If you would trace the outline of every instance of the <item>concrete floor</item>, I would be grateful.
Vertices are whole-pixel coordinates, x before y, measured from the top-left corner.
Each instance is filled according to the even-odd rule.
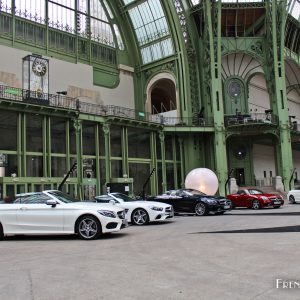
[[[8,300],[27,299],[41,300],[114,299],[138,300],[143,299],[255,299],[300,299],[300,289],[276,289],[276,279],[300,281],[300,268],[298,252],[300,248],[300,205],[287,205],[279,210],[267,209],[256,211],[245,209],[234,210],[222,216],[208,216],[204,217],[186,216],[175,217],[173,221],[141,227],[130,226],[119,233],[112,234],[95,241],[83,241],[73,237],[9,237],[0,242],[0,299]]]

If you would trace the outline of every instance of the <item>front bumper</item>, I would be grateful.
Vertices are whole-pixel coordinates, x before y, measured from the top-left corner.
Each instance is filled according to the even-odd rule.
[[[214,212],[215,213],[219,212],[223,212],[231,210],[231,205],[226,203],[227,204],[222,205],[224,204],[209,205],[211,204],[208,205],[209,209],[210,212]]]
[[[284,205],[284,200],[280,199],[275,199],[277,200],[273,200],[266,202],[265,202],[261,205],[264,207],[278,207]]]
[[[151,210],[151,212],[149,216],[150,217],[150,221],[162,221],[168,219],[170,219],[174,217],[174,211],[172,207],[167,207],[169,208],[165,208],[164,211],[157,211]]]

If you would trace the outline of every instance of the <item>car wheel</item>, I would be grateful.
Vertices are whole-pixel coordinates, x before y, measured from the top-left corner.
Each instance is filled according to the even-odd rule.
[[[76,232],[79,236],[81,239],[90,240],[98,238],[102,233],[102,230],[101,225],[99,221],[96,217],[89,215],[85,215],[87,216],[83,216],[78,220],[76,228]]]
[[[131,218],[131,222],[135,225],[145,225],[149,223],[149,218],[148,213],[144,210],[145,209],[139,208],[132,212]]]
[[[275,206],[272,208],[276,209],[280,208],[280,206]]]
[[[253,200],[252,205],[252,209],[256,210],[260,208],[260,205],[259,200]]]
[[[293,195],[290,195],[289,198],[289,203],[291,204],[295,204],[295,199]]]
[[[204,203],[200,202],[196,204],[195,207],[195,214],[198,216],[203,216],[208,214],[208,209],[206,205]]]

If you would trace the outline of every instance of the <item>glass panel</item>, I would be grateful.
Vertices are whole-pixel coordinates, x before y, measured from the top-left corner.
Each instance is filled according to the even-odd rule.
[[[100,156],[105,156],[105,138],[102,126],[99,126],[99,148]]]
[[[173,160],[173,152],[172,141],[173,139],[171,135],[166,135],[165,138],[165,156],[166,160]]]
[[[27,177],[43,177],[43,157],[41,156],[27,156]]]
[[[22,184],[23,185],[19,184],[15,187],[17,187],[17,194],[24,193],[25,193],[25,186],[26,185]]]
[[[161,193],[165,192],[162,188],[162,181],[163,183],[162,174],[162,164],[163,163],[159,162],[157,164],[157,174],[158,190],[158,194],[163,194]]]
[[[66,121],[63,119],[55,118],[51,118],[51,152],[54,153],[66,153]]]
[[[300,1],[294,0],[295,1],[291,1],[289,7],[289,12],[295,19],[300,20]]]
[[[95,178],[96,176],[96,161],[97,160],[88,158],[89,159],[83,159],[83,177],[86,178]]]
[[[91,38],[96,41],[110,46],[114,46],[114,42],[113,35],[111,28],[109,24],[99,20],[92,18],[91,19]]]
[[[42,152],[43,150],[43,117],[39,115],[33,115],[27,114],[26,117],[26,147],[27,151],[38,152]]]
[[[21,0],[15,0],[15,14],[20,17],[28,19],[32,21],[40,23],[44,23],[45,21],[45,1],[37,0],[25,0],[27,1]]]
[[[150,136],[149,132],[145,132],[144,130],[137,128],[132,128],[128,127],[128,156],[132,158],[149,158],[150,160]]]
[[[110,129],[110,138],[111,152],[111,156],[116,157],[120,157],[122,156],[121,143],[121,127],[113,126],[111,126]]]
[[[104,186],[106,182],[106,173],[105,160],[101,159],[100,160],[100,194],[106,193],[106,187]]]
[[[161,143],[158,132],[156,135],[156,151],[157,159],[161,159],[162,158],[161,153]]]
[[[180,188],[182,187],[181,184],[182,183],[181,176],[181,164],[177,164],[177,182],[178,186],[176,187]]]
[[[105,11],[102,6],[100,1],[98,0],[90,0],[90,15],[97,18],[102,20],[108,22],[108,20]]]
[[[150,172],[150,168],[149,164],[135,163],[129,163],[129,178],[133,178],[134,194],[137,195],[141,194],[143,187],[143,186],[145,182],[149,176]],[[149,196],[151,188],[150,181],[149,182],[145,188],[145,191]]]
[[[5,111],[1,110],[0,113],[0,150],[12,150],[16,151],[17,149],[17,113],[8,111]]]
[[[4,202],[9,203],[13,202],[13,201],[15,198],[15,194],[14,185],[6,185],[6,197],[4,198]]]
[[[167,186],[167,190],[172,189],[174,189],[175,188],[174,183],[175,185],[174,178],[174,169],[173,164],[169,163],[167,163],[166,166],[166,176]]]
[[[17,156],[15,155],[7,155],[7,166],[5,168],[5,176],[9,177],[13,175],[11,174],[16,174],[16,176],[21,175],[16,172],[18,172],[17,163]]]
[[[180,144],[178,138],[179,137],[175,137],[175,141],[176,155],[176,160],[179,161],[181,160],[180,153]]]
[[[82,130],[82,135],[83,153],[85,155],[94,155],[96,154],[95,147],[95,124],[93,123],[83,123]]]
[[[111,174],[112,178],[122,178],[123,175],[122,170],[122,161],[120,160],[111,160]]]
[[[65,31],[74,33],[75,31],[75,11],[68,8],[72,8],[74,9],[74,4],[76,3],[72,0],[62,0],[58,1],[58,0],[54,2],[60,3],[66,6],[67,7],[63,7],[59,5],[49,2],[48,3],[48,12],[49,26],[52,27]]]
[[[120,50],[124,50],[124,44],[120,33],[119,30],[118,26],[115,23],[113,26],[116,37],[117,38],[118,46]]]
[[[12,1],[10,0],[1,0],[0,5],[0,11],[5,11],[3,12],[11,13],[11,7]]]
[[[64,177],[68,170],[66,170],[66,159],[62,157],[53,157],[52,155],[51,160],[51,176],[54,177]]]
[[[76,148],[76,133],[75,129],[74,124],[71,120],[70,122],[69,129],[70,148],[70,154],[75,154],[77,153]]]

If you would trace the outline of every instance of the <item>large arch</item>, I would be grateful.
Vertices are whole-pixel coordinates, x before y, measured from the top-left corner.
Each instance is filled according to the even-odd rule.
[[[163,73],[159,73],[152,77],[148,83],[146,90],[146,94],[145,111],[151,114],[156,115],[158,114],[166,116],[175,117],[179,116],[178,106],[179,107],[178,99],[178,95],[175,77],[170,73],[165,72]],[[160,100],[160,95],[161,97],[161,103]]]

